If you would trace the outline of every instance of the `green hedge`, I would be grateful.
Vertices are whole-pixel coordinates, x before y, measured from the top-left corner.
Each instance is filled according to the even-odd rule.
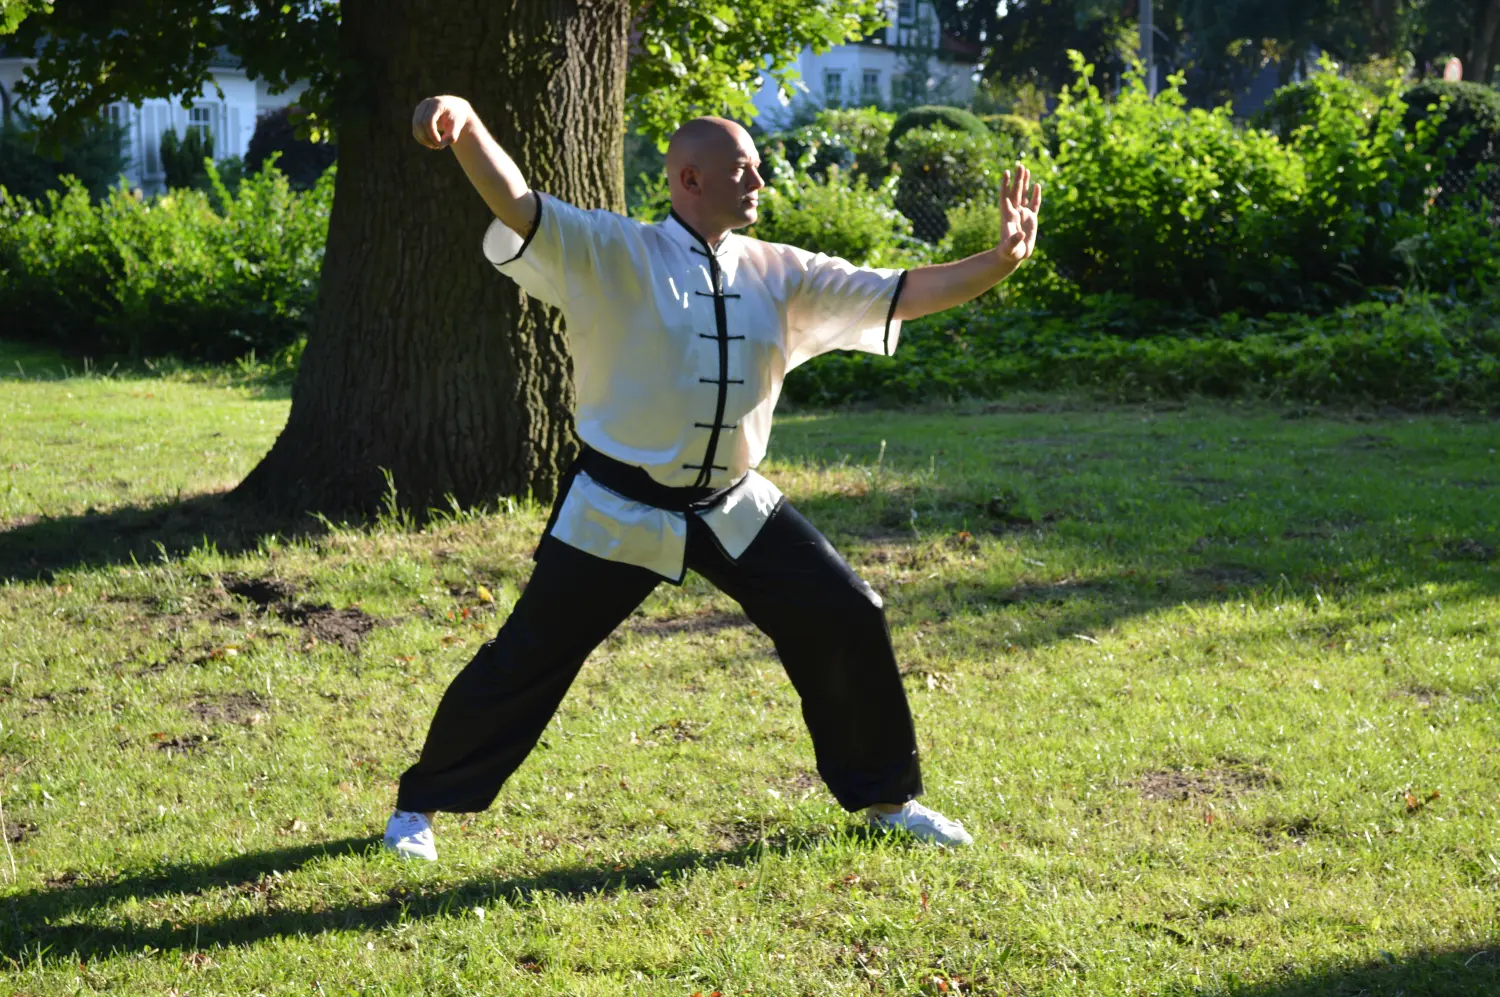
[[[0,187],[0,313],[7,316],[8,334],[67,350],[143,355],[172,354],[202,360],[229,360],[253,349],[265,356],[305,335],[314,306],[333,190],[332,169],[307,193],[293,193],[284,177],[272,167],[242,181],[236,192],[219,185],[214,194],[182,189],[154,199],[138,200],[122,187],[114,188],[103,202],[94,206],[82,185],[69,177],[65,193],[50,192],[41,200],[11,197]],[[218,172],[209,166],[210,182],[218,183]]]
[[[899,403],[992,396],[1019,389],[1075,388],[1127,400],[1201,395],[1267,397],[1310,402],[1374,402],[1420,409],[1457,406],[1490,410],[1500,407],[1500,296],[1470,306],[1419,294],[1397,303],[1367,302],[1321,316],[1289,315],[1258,319],[1234,317],[1148,338],[1116,334],[1110,327],[1118,313],[1106,306],[1085,317],[1036,314],[986,303],[905,324],[897,355],[887,358],[855,353],[828,354],[803,365],[787,377],[783,396],[795,402],[821,405],[860,402]]]

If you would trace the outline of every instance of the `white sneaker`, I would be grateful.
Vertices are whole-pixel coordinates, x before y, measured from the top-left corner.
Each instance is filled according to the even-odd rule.
[[[904,829],[921,840],[945,846],[970,845],[973,841],[972,836],[958,823],[912,800],[905,803],[900,811],[890,814],[883,814],[873,810],[868,812],[871,825],[880,829]]]
[[[395,810],[388,821],[383,840],[384,847],[405,859],[436,860],[435,838],[431,823],[423,813]]]

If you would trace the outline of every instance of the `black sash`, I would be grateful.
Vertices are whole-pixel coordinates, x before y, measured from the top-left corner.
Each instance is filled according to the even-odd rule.
[[[580,453],[560,480],[556,497],[543,536],[549,535],[554,527],[562,505],[578,473],[582,471],[604,487],[631,500],[665,510],[685,513],[713,506],[729,492],[744,481],[744,477],[724,488],[692,487],[673,487],[659,483],[643,468],[614,459],[584,444]]]

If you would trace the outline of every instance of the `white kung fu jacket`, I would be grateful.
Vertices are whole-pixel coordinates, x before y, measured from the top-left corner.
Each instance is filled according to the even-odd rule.
[[[846,260],[730,233],[713,249],[674,213],[658,224],[644,224],[605,210],[584,210],[537,191],[537,217],[526,239],[496,219],[487,232],[482,246],[487,259],[529,294],[563,311],[575,369],[578,435],[588,446],[616,460],[643,468],[656,482],[669,487],[733,488],[711,508],[685,513],[661,509],[622,497],[580,472],[564,497],[550,533],[558,539],[604,559],[640,565],[679,583],[683,576],[687,514],[703,518],[731,560],[741,555],[782,500],[778,488],[753,470],[766,453],[773,413],[786,373],[812,357],[840,348],[890,355],[902,324],[893,316],[905,271],[855,266]]]

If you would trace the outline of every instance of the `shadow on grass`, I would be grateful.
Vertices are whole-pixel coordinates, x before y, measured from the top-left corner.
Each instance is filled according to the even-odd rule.
[[[1374,959],[1353,965],[1320,968],[1264,983],[1237,983],[1196,990],[1165,991],[1198,997],[1366,997],[1491,997],[1500,992],[1500,938],[1487,947],[1426,951],[1401,958],[1384,952]]]
[[[233,555],[256,549],[264,537],[275,536],[288,540],[326,533],[324,523],[310,514],[289,514],[270,512],[232,497],[230,493],[213,493],[153,505],[124,507],[111,511],[33,520],[0,532],[0,581],[51,581],[58,572],[140,562],[178,558],[209,543],[222,554]]]
[[[282,877],[324,860],[356,857],[395,862],[382,852],[379,837],[351,838],[237,856],[215,862],[181,863],[105,881],[63,882],[5,900],[0,918],[0,964],[73,963],[144,949],[185,951],[251,945],[264,940],[337,931],[377,929],[398,921],[435,917],[500,899],[520,906],[546,896],[582,902],[608,892],[655,890],[685,875],[724,866],[746,867],[765,854],[785,855],[809,849],[828,839],[827,833],[796,832],[770,835],[717,851],[685,849],[624,864],[578,865],[525,876],[484,879],[452,888],[426,891],[419,885],[389,889],[381,901],[318,909],[292,909],[277,904]],[[153,899],[222,890],[264,898],[264,910],[201,921],[175,922],[158,914]],[[75,920],[128,901],[141,903],[140,922],[111,916],[106,924],[79,923]],[[836,833],[880,847],[916,847],[859,825]]]
[[[579,865],[526,876],[485,879],[446,889],[391,888],[382,900],[321,909],[291,909],[278,905],[281,877],[322,861],[351,857],[382,860],[378,838],[351,838],[232,857],[217,862],[181,863],[108,881],[62,884],[7,899],[0,923],[0,959],[16,968],[41,964],[74,965],[124,952],[191,952],[252,945],[268,940],[338,932],[376,930],[398,922],[432,918],[502,899],[519,906],[544,898],[583,902],[611,892],[656,890],[685,875],[724,866],[748,867],[765,854],[786,855],[818,846],[829,835],[803,832],[769,837],[717,851],[683,850],[645,858],[627,865]],[[1367,962],[1312,969],[1265,982],[1229,981],[1204,989],[1170,988],[1164,992],[1197,997],[1310,997],[1369,995],[1460,997],[1500,994],[1500,942],[1492,946],[1430,951],[1404,957],[1383,953]],[[175,922],[156,913],[171,906],[152,903],[155,899],[221,890],[264,897],[264,910],[201,921]],[[113,918],[105,925],[68,922],[126,900],[142,904],[142,922]],[[876,847],[906,847],[906,843],[856,826],[846,833]]]

